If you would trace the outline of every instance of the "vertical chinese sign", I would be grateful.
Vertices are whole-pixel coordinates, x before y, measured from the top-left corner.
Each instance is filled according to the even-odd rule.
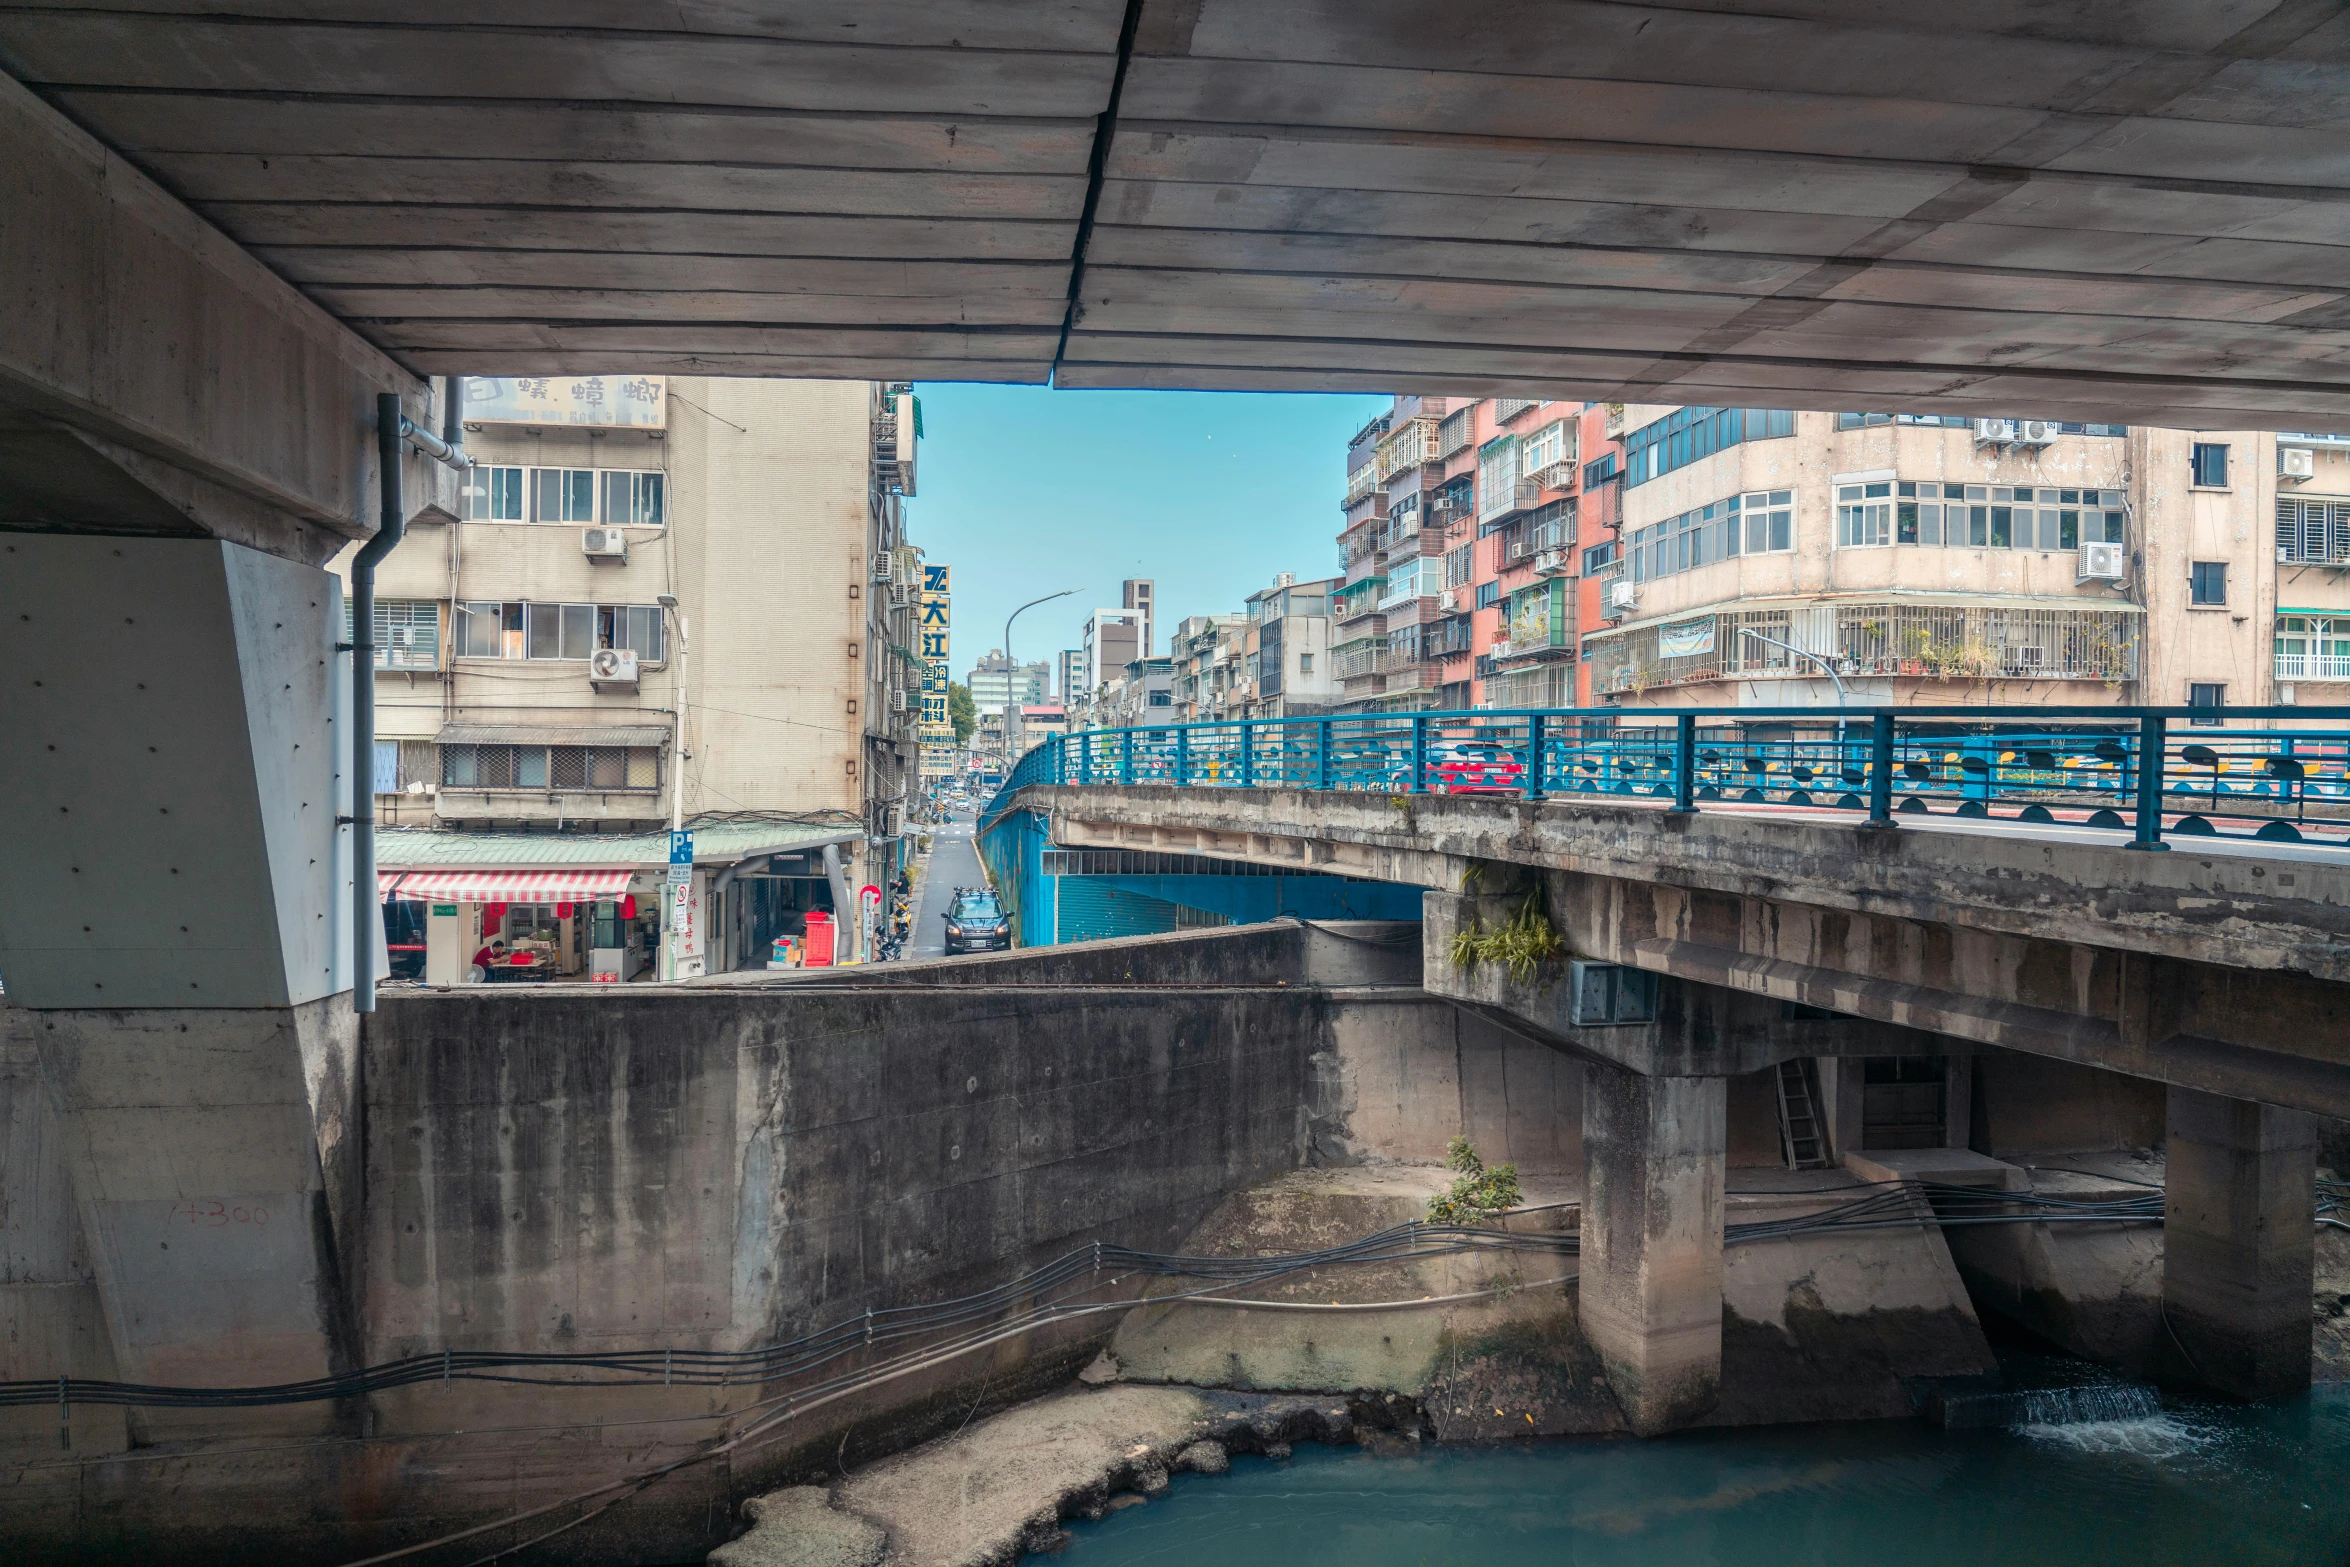
[[[941,776],[950,769],[955,737],[949,709],[951,599],[951,569],[948,565],[924,563],[919,568],[922,574],[918,611],[919,651],[922,669],[921,720],[918,736],[922,751],[921,773],[925,777]]]

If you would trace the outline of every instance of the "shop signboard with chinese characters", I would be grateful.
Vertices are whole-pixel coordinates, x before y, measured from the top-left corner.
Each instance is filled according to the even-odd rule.
[[[917,615],[920,663],[922,668],[921,719],[917,737],[923,746],[951,746],[955,740],[948,699],[951,646],[951,569],[948,565],[924,563]]]
[[[467,377],[464,417],[470,423],[664,429],[667,416],[664,376],[613,375],[574,377]]]

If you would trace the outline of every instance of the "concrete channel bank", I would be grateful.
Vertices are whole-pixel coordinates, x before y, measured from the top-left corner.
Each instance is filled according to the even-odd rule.
[[[1582,1196],[1585,1069],[1572,1057],[1424,991],[1417,927],[1281,925],[635,994],[541,989],[388,995],[364,1042],[364,1220],[339,1294],[354,1365],[464,1351],[675,1354],[749,1350],[901,1307],[940,1306],[1097,1240],[1148,1252],[1246,1256],[1322,1249],[1422,1214],[1452,1136],[1522,1171],[1534,1229],[1566,1226]],[[1158,1305],[1059,1321],[803,1411],[727,1447],[790,1384],[545,1386],[434,1380],[333,1406],[191,1412],[78,1411],[64,1452],[54,1410],[0,1412],[0,1530],[21,1562],[109,1560],[145,1548],[184,1562],[341,1562],[490,1524],[474,1555],[520,1542],[599,1499],[593,1488],[667,1471],[542,1549],[575,1563],[683,1562],[798,1517],[871,1544],[862,1518],[905,1560],[993,1560],[1051,1537],[1044,1521],[1150,1492],[1149,1477],[1206,1440],[1232,1451],[1296,1440],[1483,1440],[1618,1430],[1618,1403],[1581,1332],[1574,1259],[1523,1253],[1311,1270],[1232,1291],[1259,1306],[1166,1301],[1167,1281],[1112,1275],[1099,1298],[1159,1296]],[[1974,1275],[1922,1226],[1731,1247],[1724,1259],[1720,1423],[1907,1415],[1921,1383],[1983,1369]],[[43,1118],[39,1056],[15,1041],[0,1080],[11,1128],[6,1307],[58,1349],[30,1375],[104,1375],[110,1333]],[[2130,1151],[2150,1124],[2125,1091],[2074,1095],[1994,1055],[1976,1061],[1973,1137],[2010,1161],[2040,1149]],[[1804,1213],[1865,1189],[1852,1170],[1783,1170],[1766,1082],[1729,1084],[1728,1222]],[[916,1549],[921,1470],[944,1453],[987,1507]],[[2052,1230],[2033,1241],[2031,1299],[2072,1268],[2078,1242]],[[1080,1392],[1075,1377],[1107,1352],[1115,1380]]]

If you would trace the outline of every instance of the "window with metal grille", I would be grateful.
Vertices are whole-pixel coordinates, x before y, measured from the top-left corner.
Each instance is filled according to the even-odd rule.
[[[376,668],[423,670],[438,669],[440,660],[440,604],[432,601],[377,600],[375,606],[374,664]],[[344,640],[356,643],[352,628],[353,600],[345,598]]]
[[[440,776],[443,787],[472,789],[647,790],[659,788],[659,752],[656,748],[511,745],[440,746]]]
[[[2350,501],[2281,498],[2278,503],[2276,540],[2279,562],[2304,563],[2350,564]]]
[[[1528,410],[1538,406],[1539,400],[1498,398],[1493,400],[1494,418],[1497,424],[1508,422]]]

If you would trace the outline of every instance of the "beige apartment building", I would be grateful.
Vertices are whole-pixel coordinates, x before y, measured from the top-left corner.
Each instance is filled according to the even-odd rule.
[[[610,834],[727,817],[839,829],[837,884],[886,883],[899,866],[920,707],[913,604],[920,578],[903,508],[913,490],[915,437],[909,388],[851,381],[591,377],[468,381],[463,517],[421,517],[378,569],[377,804],[381,823],[484,836]],[[705,917],[713,944],[751,955],[750,920],[726,901],[752,890],[719,873]]]
[[[2190,704],[2217,707],[2350,699],[2350,584],[2350,439],[2243,431],[2191,431],[1877,414],[1804,413],[1729,421],[1739,410],[1635,406],[1606,412],[1626,451],[1617,528],[1582,538],[1584,572],[1597,576],[1599,618],[1580,639],[1590,699],[1634,706],[1833,705],[1839,680],[1852,703]]]

